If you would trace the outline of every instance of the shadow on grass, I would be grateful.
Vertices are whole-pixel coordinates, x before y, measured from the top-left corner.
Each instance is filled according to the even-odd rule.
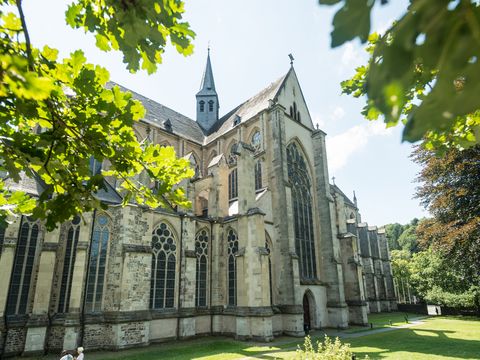
[[[358,358],[362,359],[366,354],[372,359],[377,359],[387,357],[397,352],[411,353],[408,358],[413,357],[417,353],[419,359],[424,357],[419,354],[430,355],[449,356],[453,358],[464,359],[470,359],[479,358],[480,340],[452,338],[446,335],[458,333],[456,331],[444,330],[436,330],[421,328],[406,328],[394,332],[382,333],[355,339],[349,339],[345,342],[350,342],[354,351]],[[372,348],[372,350],[356,351],[355,347],[364,348]]]

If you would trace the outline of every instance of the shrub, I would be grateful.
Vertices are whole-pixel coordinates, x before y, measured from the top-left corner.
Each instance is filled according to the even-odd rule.
[[[305,339],[303,347],[299,346],[296,352],[295,360],[352,360],[353,353],[350,348],[350,344],[342,344],[338,337],[333,341],[326,334],[323,342],[317,341],[316,350],[309,335]]]

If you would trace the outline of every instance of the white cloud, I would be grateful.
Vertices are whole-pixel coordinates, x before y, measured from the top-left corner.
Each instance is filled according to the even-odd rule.
[[[346,165],[350,157],[356,152],[365,147],[372,136],[388,136],[393,133],[393,128],[386,129],[384,123],[380,121],[374,121],[376,122],[365,123],[361,125],[357,125],[340,134],[331,137],[327,137],[326,142],[329,167],[331,173],[333,173]]]
[[[333,110],[331,117],[330,115],[330,117],[333,121],[337,121],[342,119],[345,115],[345,111],[342,107],[338,106]]]
[[[344,45],[344,48],[341,59],[342,64],[346,67],[351,67],[357,60],[358,62],[359,53],[358,48],[354,47],[356,46],[350,42],[348,42],[348,43]]]

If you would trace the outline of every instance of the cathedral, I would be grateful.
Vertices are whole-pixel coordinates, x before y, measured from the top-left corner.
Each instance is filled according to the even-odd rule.
[[[142,102],[147,111],[144,119],[135,125],[138,138],[174,148],[178,156],[186,157],[195,171],[195,177],[182,183],[192,206],[173,210],[147,208],[132,203],[122,208],[122,194],[116,191],[114,179],[95,195],[109,208],[82,215],[85,221],[77,217],[48,233],[41,221],[25,216],[14,218],[6,229],[0,229],[0,357],[28,355],[74,348],[80,345],[87,349],[120,349],[171,340],[210,335],[227,335],[235,338],[268,341],[279,335],[303,336],[309,330],[329,327],[346,328],[351,324],[367,325],[369,312],[391,311],[397,308],[385,231],[361,221],[356,197],[351,200],[334,184],[330,184],[324,131],[314,127],[293,66],[280,78],[221,117],[210,57],[208,54],[200,89],[196,96],[196,120],[192,119],[136,93],[134,97]],[[9,183],[10,188],[21,189],[37,197],[42,191],[42,184],[26,178],[19,183]],[[107,165],[92,161],[92,171],[99,171]]]

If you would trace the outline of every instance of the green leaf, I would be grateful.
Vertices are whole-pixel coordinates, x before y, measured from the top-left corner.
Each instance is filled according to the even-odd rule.
[[[369,0],[345,0],[345,4],[335,15],[333,21],[333,26],[334,28],[331,34],[332,38],[331,45],[333,47],[337,47],[354,38],[359,37],[362,42],[367,42],[370,30],[370,13],[374,2]]]

